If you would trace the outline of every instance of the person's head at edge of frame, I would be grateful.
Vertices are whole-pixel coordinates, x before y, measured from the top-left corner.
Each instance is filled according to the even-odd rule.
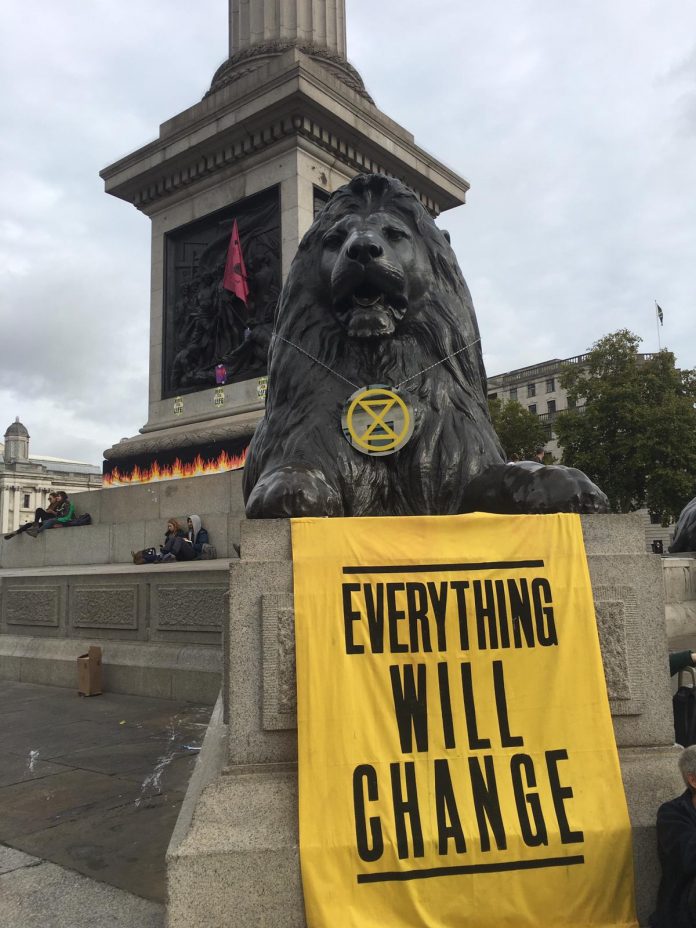
[[[678,766],[686,786],[690,791],[693,804],[696,806],[696,745],[692,745],[684,749],[678,759]]]

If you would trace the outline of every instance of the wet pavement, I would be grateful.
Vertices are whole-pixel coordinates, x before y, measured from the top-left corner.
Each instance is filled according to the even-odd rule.
[[[67,870],[158,904],[165,900],[165,853],[213,707],[108,693],[86,699],[67,689],[0,681],[0,850],[7,859],[23,861],[22,866],[0,868],[0,895],[44,861],[57,866],[53,881],[59,887]],[[23,924],[40,924],[25,913]],[[6,849],[24,852],[32,863]]]

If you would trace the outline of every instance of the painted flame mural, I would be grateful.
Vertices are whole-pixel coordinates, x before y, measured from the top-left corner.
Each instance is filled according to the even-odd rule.
[[[104,462],[103,487],[128,485],[215,474],[244,468],[248,447],[248,440],[240,446],[240,442],[230,443],[233,447],[226,447],[178,449],[155,458],[134,457]]]

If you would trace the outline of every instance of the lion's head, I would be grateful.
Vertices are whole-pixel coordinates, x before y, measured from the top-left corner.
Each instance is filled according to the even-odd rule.
[[[348,335],[355,338],[379,338],[393,336],[407,313],[411,302],[423,296],[423,282],[427,277],[427,254],[422,238],[415,234],[415,217],[412,203],[413,197],[398,192],[385,176],[360,176],[335,196],[322,223],[327,229],[321,233],[320,275],[325,297]]]
[[[398,180],[381,175],[360,175],[334,193],[302,240],[283,291],[277,317],[277,331],[310,352],[342,367],[359,368],[361,378],[414,372],[470,345],[447,367],[472,399],[472,389],[480,401],[485,397],[484,374],[478,342],[478,330],[469,293],[446,234],[438,228],[415,194]]]

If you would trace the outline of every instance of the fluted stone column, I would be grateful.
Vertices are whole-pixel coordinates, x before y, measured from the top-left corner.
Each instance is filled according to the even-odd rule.
[[[18,486],[13,487],[14,493],[13,505],[12,528],[13,531],[17,529],[20,523],[21,507],[20,500],[21,488]]]
[[[347,54],[345,24],[345,0],[229,0],[230,57],[247,47],[274,41],[293,42],[303,45],[313,45],[326,48],[345,58]]]

